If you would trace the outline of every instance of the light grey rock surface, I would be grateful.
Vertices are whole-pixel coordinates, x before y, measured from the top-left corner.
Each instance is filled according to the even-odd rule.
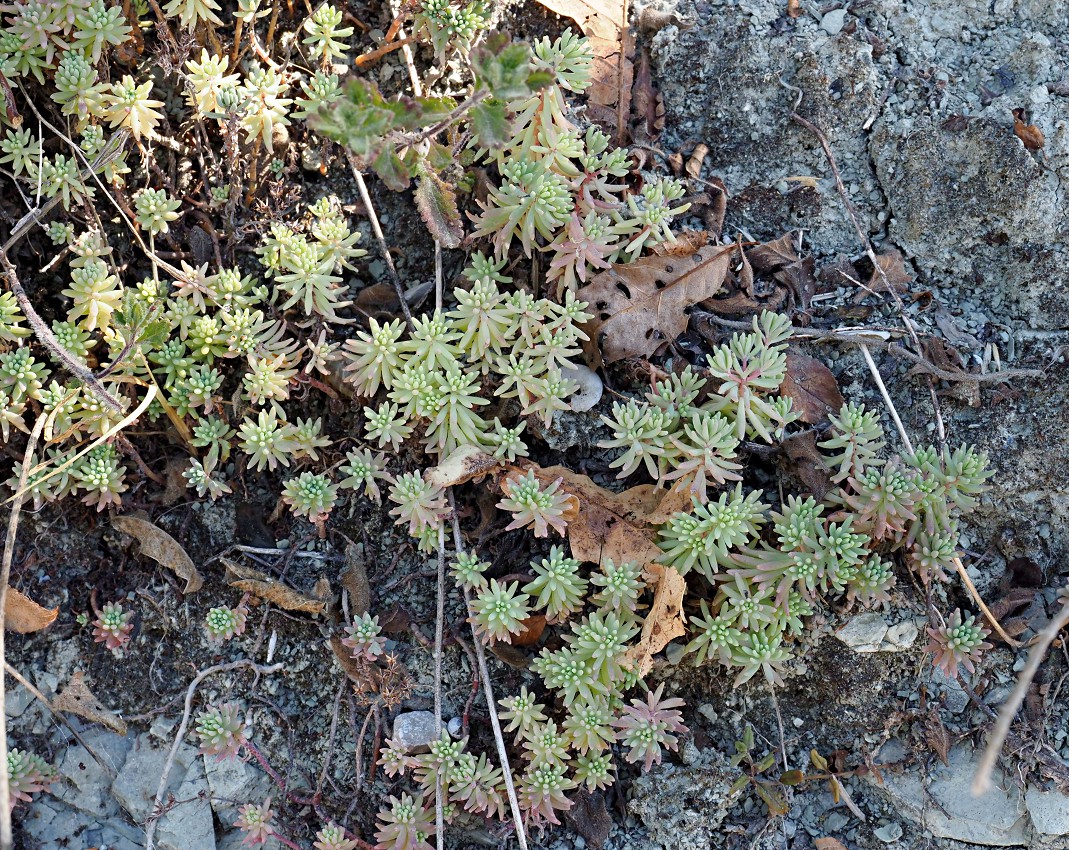
[[[157,789],[168,755],[169,747],[150,733],[145,733],[137,737],[122,769],[110,789],[115,798],[138,823],[143,823],[150,813]],[[168,780],[167,790],[176,793],[197,753],[192,746],[181,744]]]
[[[1049,791],[1030,786],[1025,793],[1025,803],[1036,832],[1044,836],[1069,836],[1069,797],[1056,790]]]
[[[237,758],[221,760],[209,756],[203,758],[204,768],[212,799],[211,805],[222,823],[230,823],[237,818],[239,806],[251,801],[258,802],[271,793],[272,785],[270,778],[260,770],[248,763]]]
[[[1027,846],[1031,836],[1031,828],[1019,788],[996,770],[993,789],[980,797],[974,797],[970,788],[980,754],[967,745],[957,745],[948,755],[949,765],[933,768],[929,782],[915,769],[902,773],[885,772],[883,789],[899,810],[936,836],[983,846]]]
[[[215,834],[208,781],[205,776],[203,761],[197,758],[190,766],[176,794],[177,804],[162,817],[157,828],[157,840],[161,850],[216,850]]]

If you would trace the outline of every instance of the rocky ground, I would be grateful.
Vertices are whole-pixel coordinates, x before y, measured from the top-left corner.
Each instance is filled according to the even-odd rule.
[[[729,192],[725,232],[762,241],[799,227],[819,270],[864,254],[817,136],[791,118],[792,111],[823,130],[862,228],[879,250],[900,249],[913,280],[904,296],[911,321],[949,341],[968,365],[1043,368],[1044,378],[963,387],[939,397],[950,442],[966,440],[989,452],[998,474],[967,530],[974,580],[989,603],[1004,598],[1013,584],[1036,592],[1013,612],[1025,641],[1044,625],[1069,574],[1069,382],[1063,354],[1069,331],[1069,74],[1062,59],[1069,47],[1069,2],[1022,0],[862,0],[848,5],[804,3],[794,19],[780,0],[699,1],[634,9],[665,108],[666,126],[655,147],[666,154],[708,145],[701,179],[722,178]],[[1042,669],[1018,730],[1028,745],[1009,755],[993,792],[974,800],[968,789],[990,715],[1008,694],[1026,654],[997,643],[972,681],[982,706],[922,657],[925,611],[915,588],[901,585],[891,608],[874,614],[834,613],[815,632],[812,646],[775,697],[754,682],[740,689],[705,669],[674,665],[672,646],[658,672],[685,701],[691,734],[678,754],[644,776],[627,778],[602,811],[584,812],[538,840],[546,848],[757,848],[836,848],[817,839],[833,837],[852,850],[1013,846],[1060,849],[1069,841],[1069,799],[1042,763],[1069,765],[1069,654],[1059,645]],[[19,586],[62,613],[49,634],[16,640],[9,657],[50,697],[82,669],[96,696],[130,723],[126,737],[87,723],[80,732],[102,765],[21,686],[11,692],[6,708],[13,741],[51,754],[65,780],[18,814],[21,847],[130,849],[144,845],[142,829],[179,720],[186,687],[197,671],[238,656],[284,665],[278,674],[221,673],[204,682],[204,693],[247,705],[259,748],[301,794],[317,788],[322,764],[332,813],[368,830],[384,786],[357,778],[353,755],[367,709],[349,696],[317,622],[265,606],[254,611],[249,630],[220,656],[199,628],[206,609],[227,599],[217,556],[235,543],[300,553],[256,556],[300,587],[310,589],[320,574],[335,578],[347,557],[341,536],[319,543],[298,528],[286,539],[270,527],[264,493],[251,490],[214,505],[176,505],[155,519],[183,541],[208,579],[204,589],[190,597],[116,532],[81,511],[27,516],[21,528]],[[433,627],[432,565],[400,550],[388,518],[364,504],[337,525],[360,547],[375,613],[405,612],[395,633],[414,683],[402,713],[431,707],[431,653],[411,641],[408,623]],[[226,850],[242,840],[231,827],[238,804],[272,794],[272,781],[254,764],[206,761],[183,744],[170,777],[174,802],[156,832],[163,850]],[[740,772],[727,761],[747,724],[754,726],[759,754],[780,748],[779,712],[790,766],[811,771],[811,749],[844,766],[846,797],[835,798],[825,782],[808,782],[788,792],[788,814],[774,819],[754,790],[727,794]],[[120,661],[94,644],[73,615],[88,608],[90,585],[106,600],[123,594],[141,610],[137,636]],[[907,373],[910,364],[879,353],[880,370],[909,433],[929,438],[937,422],[926,382]],[[811,352],[833,365],[845,397],[882,404],[857,350],[822,343]],[[453,647],[447,667],[446,716],[463,715],[473,680],[467,656]],[[839,288],[825,300],[866,324],[897,324],[893,306],[854,311],[852,292]],[[1031,151],[1014,132],[1014,108],[1043,133],[1044,146]],[[310,847],[308,811],[287,810],[289,834]],[[497,835],[450,834],[451,848],[496,846]],[[522,682],[523,672],[491,659],[502,692]],[[948,590],[951,605],[968,602],[956,584]],[[450,621],[460,621],[460,600],[449,597]]]

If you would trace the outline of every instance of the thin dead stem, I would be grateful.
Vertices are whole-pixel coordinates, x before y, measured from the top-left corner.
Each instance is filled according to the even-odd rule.
[[[960,558],[956,555],[953,560],[956,571],[976,603],[999,636],[1012,648],[1019,648],[1022,644],[1008,635],[1004,630],[995,616],[984,602],[967,572]]]
[[[1012,722],[1024,700],[1029,687],[1037,672],[1040,664],[1061,629],[1069,624],[1069,594],[1065,594],[1063,606],[1033,644],[1026,664],[1021,672],[1013,692],[1001,708],[996,725],[990,737],[986,748],[980,760],[971,788],[973,796],[979,796],[987,792],[991,787],[991,776],[1004,742],[1009,734]]]
[[[28,438],[23,458],[18,487],[11,505],[2,559],[0,563],[0,661],[6,662],[6,602],[21,507],[26,494],[32,458],[38,440],[45,426],[46,416],[39,416]],[[7,739],[6,690],[6,677],[0,674],[0,850],[11,850],[13,841],[11,810],[11,791],[8,773],[6,769],[8,753]],[[0,254],[6,262],[6,255],[0,250]]]
[[[895,424],[904,446],[910,455],[914,454],[914,448],[896,409],[891,399],[887,389],[869,350],[866,344],[861,343],[859,347],[890,414]]]
[[[375,236],[386,264],[408,327],[412,329],[412,318],[401,281],[384,236],[368,190],[362,174],[354,156],[351,152],[346,151],[347,158],[371,224],[372,230]]]
[[[527,838],[524,824],[498,714],[487,664],[485,650],[481,640],[475,629],[469,590],[464,589],[464,597],[472,632],[474,649],[478,664],[493,733],[516,831],[517,841],[521,850],[528,850]],[[450,487],[448,494],[452,517],[454,544],[455,550],[458,557],[463,551],[464,547],[452,489]]]

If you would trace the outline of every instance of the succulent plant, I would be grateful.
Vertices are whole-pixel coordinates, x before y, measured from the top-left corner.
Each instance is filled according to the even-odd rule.
[[[630,749],[625,757],[630,762],[643,761],[645,771],[651,770],[652,765],[661,761],[662,749],[676,750],[678,743],[677,735],[687,731],[678,708],[684,704],[682,699],[674,698],[662,699],[664,683],[653,692],[648,692],[645,702],[636,699],[622,709],[622,715],[613,723],[620,731],[620,743]]]
[[[42,758],[31,752],[17,748],[12,748],[8,751],[6,767],[12,806],[13,808],[19,801],[30,802],[33,794],[48,790],[51,784],[56,778],[56,772]]]
[[[214,643],[221,643],[244,633],[249,610],[244,597],[235,608],[223,606],[215,607],[210,609],[205,619],[205,627],[210,641]]]
[[[216,706],[210,706],[200,713],[196,719],[195,730],[200,739],[200,752],[205,755],[210,755],[222,760],[236,757],[246,739],[245,725],[239,716],[240,709],[235,703],[226,703]]]
[[[990,649],[991,645],[984,640],[990,632],[987,628],[977,623],[974,615],[963,616],[961,609],[956,609],[941,628],[928,627],[927,632],[931,640],[924,650],[933,656],[933,662],[948,678],[957,675],[959,665],[969,672],[973,672],[983,650]]]
[[[273,825],[274,813],[271,807],[271,798],[269,797],[261,804],[248,803],[239,808],[239,818],[234,822],[234,826],[244,833],[242,846],[247,844],[253,846],[264,844],[276,833]]]
[[[353,659],[373,661],[385,651],[386,639],[381,636],[381,629],[378,622],[378,618],[365,613],[355,618],[352,625],[346,627],[346,637],[341,640],[342,645],[349,649]]]
[[[121,605],[117,603],[110,603],[97,613],[97,617],[93,622],[93,630],[94,642],[100,642],[105,644],[106,648],[114,652],[129,642],[134,625],[132,621],[134,615],[133,611],[124,612]]]
[[[573,497],[560,489],[564,479],[559,479],[549,484],[543,489],[531,469],[525,475],[506,478],[502,484],[503,499],[496,506],[513,513],[513,519],[506,529],[531,527],[536,537],[548,536],[550,526],[563,537],[567,522],[563,515],[571,509]]]
[[[435,834],[436,830],[434,814],[424,805],[423,796],[403,794],[399,798],[390,796],[390,808],[381,810],[378,815],[379,827],[375,835],[377,842],[376,847],[382,850],[432,850],[427,839]]]

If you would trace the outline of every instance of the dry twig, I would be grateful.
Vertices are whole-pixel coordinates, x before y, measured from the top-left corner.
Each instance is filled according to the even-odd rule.
[[[474,649],[478,663],[490,720],[516,831],[517,840],[521,850],[528,850],[527,838],[523,818],[518,799],[493,693],[492,685],[486,661],[486,655],[481,639],[475,630],[470,593],[465,587],[464,597],[472,632]],[[455,551],[458,556],[463,552],[463,541],[451,487],[448,492],[449,502],[451,508]]]
[[[21,506],[27,492],[27,483],[30,473],[32,457],[38,440],[45,426],[46,416],[39,416],[28,438],[23,458],[19,482],[10,510],[0,571],[0,661],[5,661],[6,602]],[[13,840],[11,810],[11,792],[9,778],[6,768],[8,752],[7,742],[6,677],[0,673],[0,850],[11,850]],[[0,256],[6,263],[6,256],[0,248]]]
[[[1062,628],[1069,624],[1069,587],[1063,593],[1064,602],[1059,612],[1050,622],[1033,645],[1026,664],[1021,672],[1014,690],[1001,708],[997,722],[982,756],[972,783],[971,789],[974,796],[980,796],[990,789],[992,772],[1003,745],[1009,735],[1012,722],[1024,700],[1030,685],[1048,649]]]

